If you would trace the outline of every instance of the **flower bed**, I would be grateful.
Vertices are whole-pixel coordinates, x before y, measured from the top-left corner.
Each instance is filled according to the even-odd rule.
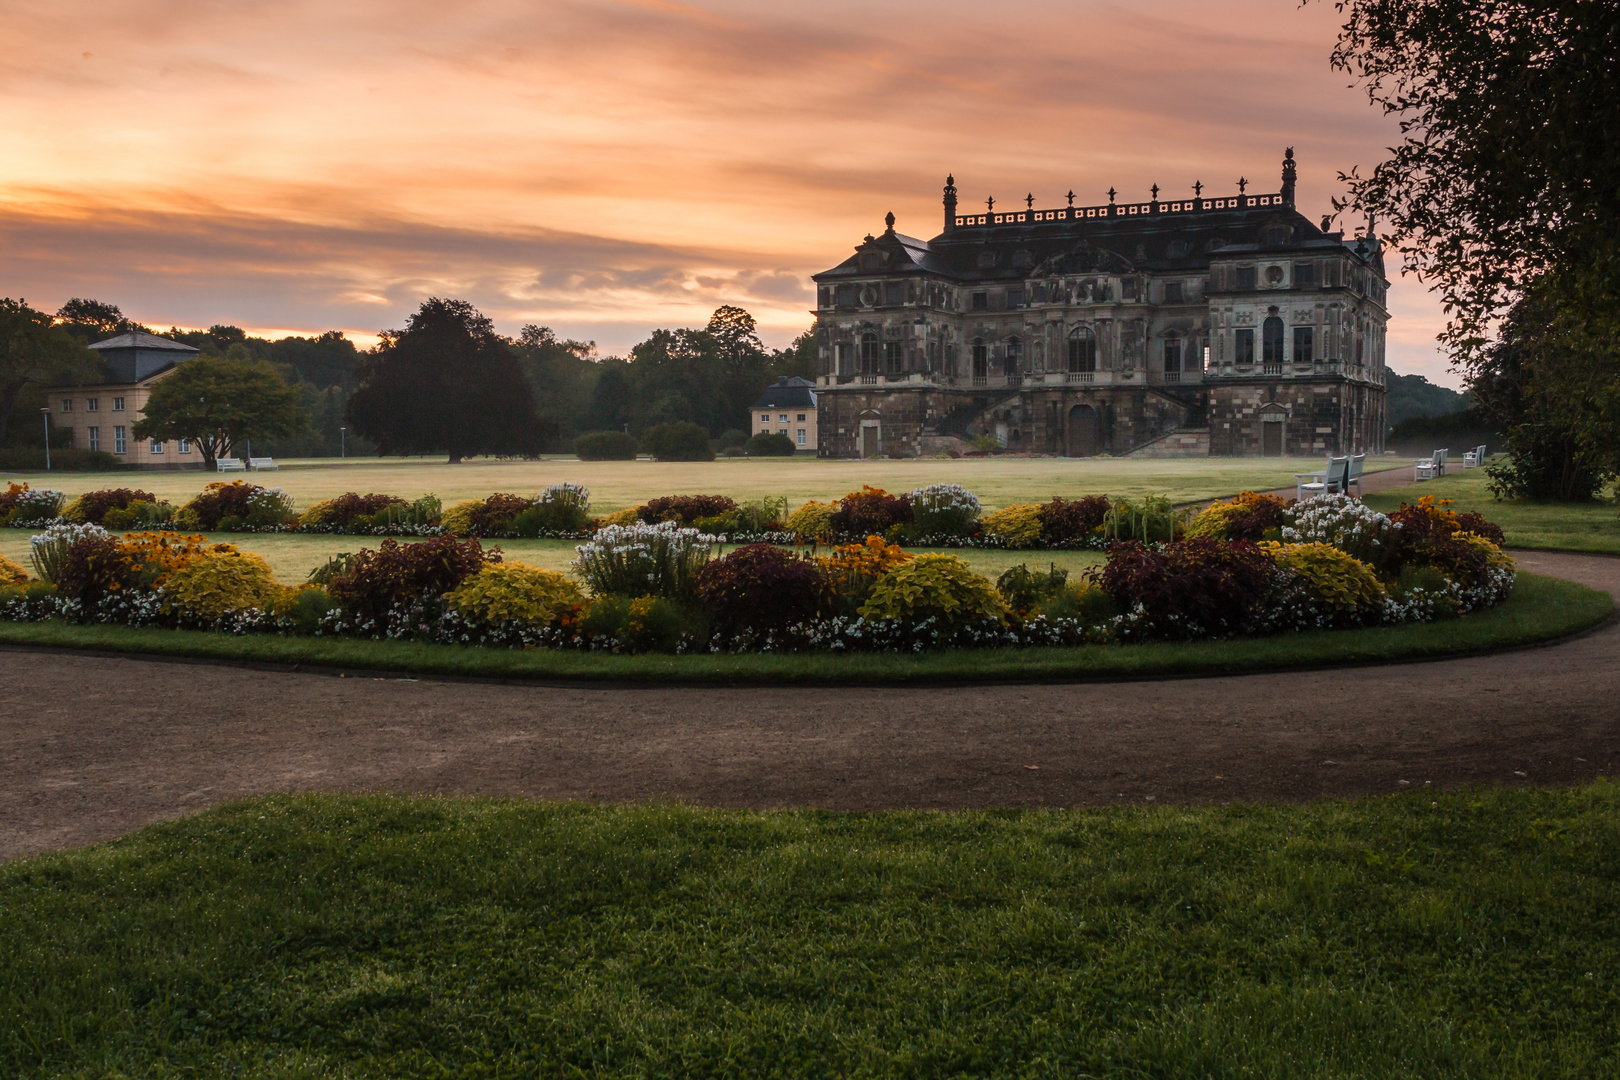
[[[919,651],[942,647],[1086,645],[1256,637],[1305,630],[1390,625],[1460,617],[1503,601],[1514,586],[1514,563],[1487,535],[1492,526],[1425,499],[1386,518],[1331,495],[1282,510],[1277,540],[1224,539],[1204,534],[1157,544],[1133,539],[1112,542],[1105,565],[1071,582],[1066,574],[1014,566],[993,584],[951,554],[914,555],[874,534],[818,558],[762,543],[716,558],[716,536],[672,521],[604,526],[576,550],[575,583],[556,573],[503,561],[499,550],[448,535],[404,546],[393,540],[333,562],[298,587],[276,584],[258,556],[169,531],[115,535],[95,524],[54,524],[32,540],[33,581],[0,586],[0,618],[188,628],[615,652]],[[528,510],[496,503],[497,512]]]

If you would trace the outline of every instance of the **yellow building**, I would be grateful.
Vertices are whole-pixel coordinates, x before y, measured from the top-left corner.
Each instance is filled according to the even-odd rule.
[[[817,429],[817,404],[812,382],[798,377],[782,377],[768,387],[752,407],[751,434],[783,434],[793,441],[796,454],[816,454],[818,446]]]
[[[55,387],[48,392],[53,427],[71,427],[74,448],[105,451],[114,455],[126,467],[149,469],[203,468],[202,455],[186,440],[162,442],[135,439],[131,432],[145,405],[153,385],[199,351],[191,346],[144,332],[130,332],[88,346],[102,355],[107,367],[107,379],[97,384]]]

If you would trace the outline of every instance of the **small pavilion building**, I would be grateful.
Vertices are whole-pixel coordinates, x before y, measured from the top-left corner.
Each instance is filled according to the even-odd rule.
[[[817,398],[812,381],[797,377],[781,377],[767,388],[752,406],[751,434],[783,434],[793,441],[796,454],[815,455],[818,451],[817,420]]]
[[[186,440],[160,442],[133,438],[132,427],[141,416],[153,385],[200,351],[181,342],[144,332],[129,332],[89,345],[100,354],[106,364],[106,379],[96,384],[55,387],[48,392],[53,426],[72,428],[74,448],[111,452],[125,467],[145,469],[182,469],[203,467],[202,455]]]

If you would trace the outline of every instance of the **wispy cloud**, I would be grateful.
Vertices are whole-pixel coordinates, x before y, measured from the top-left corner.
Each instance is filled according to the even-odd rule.
[[[1325,62],[1335,29],[1332,6],[1261,0],[1212,5],[1175,0],[1154,7],[1030,0],[988,8],[955,0],[764,5],[748,0],[463,0],[243,0],[64,0],[37,6],[0,0],[10,48],[0,72],[0,291],[50,301],[86,293],[117,302],[147,321],[369,330],[399,323],[423,294],[448,291],[479,303],[507,330],[535,320],[577,337],[601,331],[604,351],[621,351],[653,326],[700,321],[717,302],[743,303],[781,343],[807,325],[808,275],[836,262],[891,209],[913,236],[936,232],[943,174],[954,170],[966,201],[1103,197],[1104,191],[1272,180],[1283,145],[1298,147],[1303,206],[1325,211],[1338,169],[1374,161],[1392,132]],[[1401,285],[1397,363],[1438,372],[1428,345],[1440,316],[1415,286]]]

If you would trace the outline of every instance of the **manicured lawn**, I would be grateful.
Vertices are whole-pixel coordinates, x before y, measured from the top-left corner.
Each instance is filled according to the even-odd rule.
[[[793,507],[811,499],[827,501],[868,484],[899,492],[938,482],[964,483],[992,508],[1023,501],[1046,501],[1053,496],[1166,494],[1179,503],[1294,485],[1293,473],[1323,467],[1319,459],[1255,459],[1217,458],[1160,460],[1025,458],[881,461],[805,459],[719,459],[711,463],[585,462],[563,457],[534,462],[477,460],[450,467],[438,459],[371,459],[288,461],[279,472],[245,476],[249,481],[286,488],[301,507],[348,491],[389,493],[409,498],[432,492],[449,504],[498,492],[529,494],[566,479],[589,486],[597,513],[637,505],[657,496],[681,493],[720,493],[742,500],[785,496]],[[179,505],[210,481],[243,477],[195,472],[127,473],[3,475],[0,481],[24,480],[37,487],[54,487],[72,494],[106,487],[140,487]]]
[[[1488,478],[1482,468],[1464,471],[1457,467],[1443,478],[1367,495],[1364,502],[1385,513],[1397,508],[1402,501],[1413,502],[1424,495],[1453,500],[1453,511],[1477,511],[1504,529],[1508,546],[1515,547],[1620,554],[1620,509],[1611,498],[1586,504],[1549,504],[1516,500],[1500,501],[1493,499],[1487,489]]]
[[[215,659],[461,676],[614,683],[665,683],[790,685],[985,682],[1086,678],[1137,678],[1250,671],[1465,655],[1554,639],[1597,625],[1612,614],[1615,605],[1609,594],[1559,579],[1522,573],[1511,599],[1483,613],[1433,624],[1303,633],[1215,642],[1067,648],[933,650],[915,654],[665,655],[620,656],[535,649],[518,650],[341,639],[255,635],[0,621],[0,643]]]
[[[1083,1077],[1422,1078],[1620,1075],[1620,786],[1602,781],[1570,790],[1475,790],[1299,806],[853,814],[713,811],[670,805],[612,807],[390,797],[280,796],[240,803],[92,848],[19,860],[0,868],[0,1072],[9,1077]]]

